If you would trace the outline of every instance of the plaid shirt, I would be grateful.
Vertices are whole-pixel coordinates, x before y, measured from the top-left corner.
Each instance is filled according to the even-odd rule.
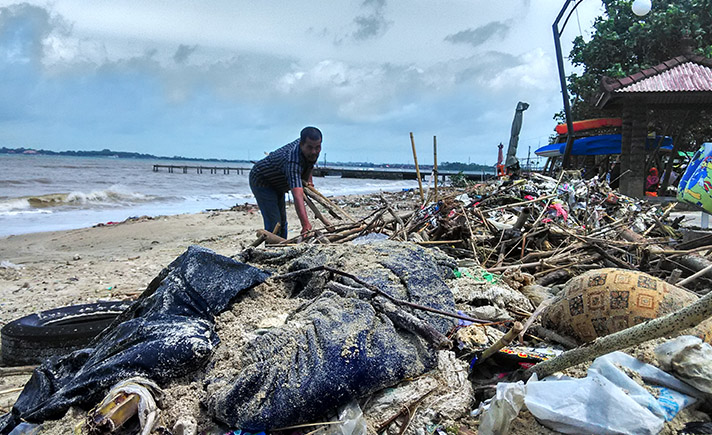
[[[303,187],[302,180],[308,178],[314,164],[307,161],[302,154],[299,144],[299,139],[298,139],[272,152],[265,158],[255,163],[249,174],[250,184],[261,187],[270,187],[280,192],[286,192],[294,188]]]

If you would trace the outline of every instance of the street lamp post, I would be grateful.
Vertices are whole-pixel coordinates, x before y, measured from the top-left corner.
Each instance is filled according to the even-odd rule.
[[[573,145],[573,122],[569,98],[566,83],[560,37],[571,15],[583,0],[578,0],[569,13],[560,31],[558,26],[561,19],[569,6],[575,0],[566,0],[552,26],[561,90],[563,99],[564,109],[567,127],[567,140],[562,165],[564,169],[570,169],[570,157]],[[643,16],[650,12],[652,6],[650,0],[635,0],[632,4],[633,13],[639,16]]]
[[[561,46],[560,37],[563,30],[559,31],[558,25],[566,10],[573,0],[566,0],[564,4],[552,26],[554,38],[559,76],[563,100],[565,117],[568,131],[567,136],[567,141],[562,164],[564,169],[569,169],[570,158],[573,142],[573,122],[571,114],[570,103],[566,83]],[[582,0],[579,0],[574,7],[569,15],[571,14]],[[568,18],[564,24],[564,28]]]

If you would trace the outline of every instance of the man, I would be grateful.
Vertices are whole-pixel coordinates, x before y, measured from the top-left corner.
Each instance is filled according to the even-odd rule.
[[[322,134],[320,130],[314,127],[306,127],[301,131],[300,138],[272,152],[265,158],[255,163],[249,174],[250,187],[256,199],[263,217],[264,225],[266,230],[272,232],[277,224],[281,225],[278,235],[287,239],[287,223],[285,201],[285,193],[291,190],[296,211],[302,227],[301,235],[312,229],[306,210],[303,189],[303,179],[312,187],[312,168],[317,161],[321,150]]]

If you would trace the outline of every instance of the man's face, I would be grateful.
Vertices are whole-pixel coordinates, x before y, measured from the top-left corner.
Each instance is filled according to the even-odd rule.
[[[300,146],[302,154],[305,156],[306,160],[312,163],[317,162],[321,148],[321,139],[316,140],[312,140],[308,138]]]

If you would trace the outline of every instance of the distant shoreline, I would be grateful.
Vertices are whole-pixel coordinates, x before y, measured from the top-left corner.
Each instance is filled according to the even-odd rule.
[[[154,154],[119,151],[104,149],[100,151],[56,151],[28,148],[13,148],[1,147],[0,155],[45,156],[90,157],[129,159],[154,159],[176,161],[216,162],[254,164],[253,160],[236,159],[202,158],[175,156],[158,156]],[[347,162],[329,161],[328,166],[345,167],[372,168],[411,169],[415,170],[415,165],[411,163],[382,163],[360,162]],[[438,169],[445,171],[484,172],[494,172],[494,165],[488,165],[473,163],[447,162],[439,162]],[[418,167],[423,171],[430,171],[434,166],[422,164]],[[326,164],[319,162],[323,166],[327,166]]]

